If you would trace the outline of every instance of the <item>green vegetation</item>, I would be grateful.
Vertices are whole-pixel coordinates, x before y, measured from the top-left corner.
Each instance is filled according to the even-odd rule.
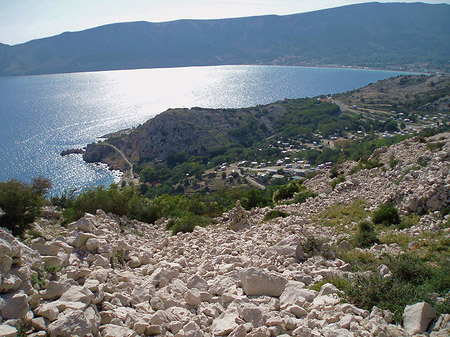
[[[394,319],[397,323],[401,323],[401,316],[406,305],[412,304],[423,301],[434,304],[439,314],[444,313],[450,313],[450,304],[448,299],[438,305],[432,295],[433,293],[444,297],[449,290],[450,278],[450,266],[445,263],[440,263],[432,267],[421,258],[414,254],[406,253],[394,257],[390,256],[377,263],[385,263],[393,275],[389,277],[381,277],[375,272],[367,274],[360,274],[348,285],[341,288],[345,293],[346,299],[358,306],[370,310],[375,305],[383,309],[388,309],[394,313]]]
[[[382,224],[386,226],[396,225],[400,224],[400,216],[399,216],[397,208],[393,205],[389,203],[385,204],[383,204],[379,206],[377,210],[375,211],[374,212],[372,216],[372,220],[374,224]]]
[[[309,258],[315,256],[322,256],[327,259],[332,259],[336,256],[332,248],[329,244],[326,239],[319,238],[311,235],[302,240],[299,244],[303,251],[305,257]]]
[[[368,217],[370,213],[365,210],[367,203],[362,200],[357,199],[350,204],[333,204],[312,219],[318,224],[335,228],[340,231],[344,231],[348,232],[350,228],[346,228],[348,224],[354,223],[358,223],[364,221]]]
[[[267,221],[278,217],[282,217],[284,218],[288,216],[289,214],[285,212],[278,210],[272,210],[268,212],[264,215],[263,221]]]
[[[336,189],[334,188],[340,183],[345,181],[345,175],[343,174],[341,174],[336,177],[336,178],[332,180],[331,185],[332,189]]]
[[[13,235],[17,236],[21,236],[24,232],[40,213],[40,209],[44,204],[44,198],[51,185],[49,180],[42,178],[35,178],[32,184],[25,183],[14,179],[3,182],[0,183],[0,207],[5,213],[0,218],[0,225],[5,227],[12,231]]]
[[[361,248],[365,248],[370,247],[374,244],[379,242],[379,241],[375,232],[374,227],[370,222],[364,221],[358,224],[358,226],[357,231],[354,237],[354,241],[356,246]]]

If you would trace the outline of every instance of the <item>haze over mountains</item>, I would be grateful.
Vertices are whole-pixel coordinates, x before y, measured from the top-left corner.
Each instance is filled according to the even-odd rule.
[[[214,20],[183,20],[161,23],[137,22],[112,24],[77,32],[67,32],[57,36],[36,40],[13,46],[0,44],[0,76],[76,72],[103,70],[209,65],[237,64],[328,65],[332,64],[358,66],[381,67],[402,66],[422,64],[437,69],[448,69],[450,65],[450,5],[443,4],[435,5],[419,3],[409,4],[391,3],[387,4],[366,3],[306,13],[284,16],[267,16]]]

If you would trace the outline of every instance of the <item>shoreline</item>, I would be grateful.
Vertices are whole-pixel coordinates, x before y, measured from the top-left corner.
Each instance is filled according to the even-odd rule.
[[[164,67],[140,68],[122,68],[116,69],[94,70],[67,72],[48,73],[36,74],[29,74],[0,76],[0,78],[22,77],[33,76],[47,76],[71,74],[96,73],[102,72],[125,71],[141,70],[162,69],[191,68],[217,67],[238,66],[253,66],[276,67],[285,67],[331,69],[359,70],[368,71],[398,72],[413,75],[450,75],[450,73],[435,69],[425,72],[396,69],[377,68],[346,65],[304,65],[282,64],[265,63],[261,64],[252,64],[227,64],[205,65],[172,66]]]

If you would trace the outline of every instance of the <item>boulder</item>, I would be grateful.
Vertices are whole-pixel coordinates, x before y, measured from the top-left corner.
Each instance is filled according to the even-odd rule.
[[[215,278],[213,283],[209,289],[209,291],[214,297],[214,295],[218,295],[220,296],[225,293],[228,289],[234,285],[235,285],[235,281],[231,278],[227,276],[225,276],[219,275],[219,276]]]
[[[47,286],[45,292],[42,293],[42,298],[45,300],[54,300],[60,298],[63,293],[68,290],[71,286],[69,283],[58,281],[50,281]]]
[[[285,278],[276,273],[272,272],[267,272],[261,268],[250,267],[241,272],[240,279],[241,277],[242,287],[246,295],[250,296],[255,295],[255,296],[262,295],[273,296],[277,297],[281,295],[285,289],[287,282]]]
[[[321,289],[318,295],[319,296],[321,296],[333,294],[340,294],[341,292],[340,290],[336,288],[333,284],[327,283],[323,285],[322,285]]]
[[[194,288],[198,289],[200,291],[205,291],[205,293],[208,289],[208,284],[206,280],[205,280],[200,276],[196,274],[189,278],[189,279],[187,283],[187,287],[191,289]]]
[[[293,281],[289,281],[284,291],[280,297],[280,302],[282,307],[286,307],[293,304],[298,304],[303,305],[305,301],[312,302],[317,295],[315,291],[304,288],[304,284],[301,282]]]
[[[263,310],[259,307],[252,303],[242,303],[242,304],[238,306],[238,308],[239,316],[247,322],[252,324],[255,328],[265,325],[265,323],[268,317],[265,315]]]
[[[435,309],[425,302],[420,302],[413,305],[407,305],[404,310],[403,317],[403,324],[406,331],[411,335],[423,333],[426,331],[431,321],[437,317]]]
[[[60,312],[55,302],[51,302],[43,304],[42,304],[35,309],[34,311],[35,315],[43,317],[52,322],[56,320]]]
[[[77,221],[69,224],[67,228],[71,231],[77,229],[83,232],[93,233],[91,232],[93,232],[95,228],[92,220],[88,218],[84,217]]]
[[[235,311],[231,311],[225,313],[221,316],[215,319],[214,320],[212,324],[212,331],[214,336],[223,336],[227,335],[233,331],[239,325],[235,322],[238,317],[238,313]]]
[[[82,310],[72,310],[68,309],[58,316],[58,319],[51,323],[48,327],[48,332],[50,337],[55,336],[62,337],[81,336],[85,336],[92,333],[94,328],[92,322],[87,318]]]
[[[61,301],[74,302],[80,302],[85,303],[87,307],[95,297],[93,293],[88,289],[83,287],[77,286],[73,286],[64,292],[60,298]]]
[[[28,297],[22,290],[14,293],[10,293],[2,295],[3,299],[4,299],[5,303],[4,307],[0,311],[0,315],[4,320],[13,319],[19,319],[24,317],[29,310]]]
[[[12,327],[8,325],[3,324],[1,325],[0,326],[0,336],[5,337],[17,337],[18,335],[18,330],[14,327]]]
[[[185,296],[185,300],[187,304],[193,307],[197,307],[201,304],[202,300],[200,291],[198,289],[194,288],[193,288],[186,291]]]

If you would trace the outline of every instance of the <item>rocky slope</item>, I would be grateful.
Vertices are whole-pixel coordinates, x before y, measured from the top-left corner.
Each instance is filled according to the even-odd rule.
[[[258,132],[267,137],[272,129],[272,121],[284,111],[284,107],[276,103],[268,105],[245,109],[206,109],[202,108],[182,109],[170,109],[156,116],[134,130],[119,137],[108,138],[107,142],[112,144],[121,149],[132,162],[147,162],[157,160],[163,160],[171,153],[185,152],[190,155],[201,155],[206,156],[212,151],[227,145],[231,142],[236,141],[231,132],[245,125],[251,125],[255,127],[251,134],[246,136],[249,140]],[[108,164],[120,162],[117,153],[110,148],[93,144],[88,144],[83,159],[88,162],[104,162]]]
[[[338,245],[345,250],[345,234],[337,234],[334,228],[319,226],[312,217],[332,204],[353,202],[357,198],[365,200],[371,209],[388,200],[398,201],[402,212],[428,210],[417,226],[404,230],[414,237],[417,233],[437,231],[449,236],[449,230],[441,225],[450,217],[442,218],[437,211],[449,205],[450,133],[429,138],[428,143],[439,142],[439,148],[433,152],[418,138],[407,140],[388,149],[380,149],[374,154],[385,166],[350,174],[353,163],[347,163],[339,169],[347,173],[347,179],[331,191],[328,175],[317,176],[306,184],[321,194],[303,203],[276,207],[291,212],[290,216],[263,222],[263,217],[270,209],[257,209],[247,212],[238,206],[222,218],[219,224],[204,228],[196,227],[193,232],[172,236],[165,228],[165,218],[153,225],[118,218],[98,210],[96,214],[87,214],[81,219],[65,228],[35,225],[35,238],[29,238],[26,245],[12,237],[5,229],[0,229],[1,283],[0,315],[2,320],[0,336],[18,336],[17,325],[22,332],[32,336],[180,336],[407,336],[423,333],[431,320],[437,319],[430,336],[441,337],[450,335],[450,314],[435,318],[435,311],[426,304],[420,303],[406,307],[403,326],[392,324],[392,314],[375,307],[370,311],[342,302],[339,296],[340,291],[330,284],[324,284],[318,292],[307,287],[330,276],[352,276],[350,265],[330,254],[309,257],[298,244],[309,237],[326,239],[330,247]],[[377,255],[385,251],[401,254],[402,250],[397,244],[373,246],[366,252]],[[393,156],[399,161],[391,170],[389,164]],[[57,215],[48,209],[47,218]]]
[[[416,110],[430,113],[450,111],[450,76],[424,76],[426,75],[406,76],[403,75],[376,82],[362,88],[358,89],[339,95],[339,99],[348,104],[371,109],[396,110],[398,105],[413,104]]]

